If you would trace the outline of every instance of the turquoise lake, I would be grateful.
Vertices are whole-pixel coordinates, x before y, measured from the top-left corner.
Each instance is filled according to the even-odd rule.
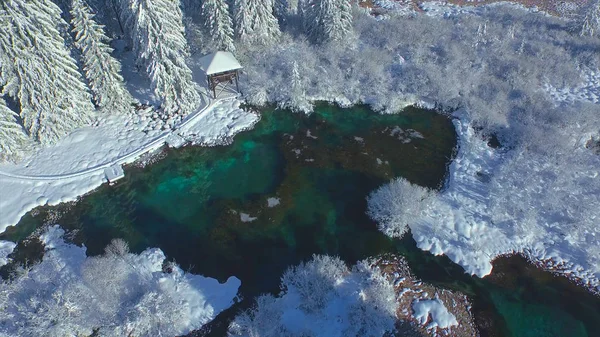
[[[148,247],[159,247],[184,269],[223,281],[233,274],[241,279],[242,303],[217,317],[210,335],[223,336],[228,319],[240,308],[247,307],[255,296],[267,292],[277,292],[281,274],[289,267],[318,254],[336,254],[350,264],[368,257],[386,253],[404,255],[415,274],[423,280],[438,286],[461,291],[471,298],[476,322],[482,336],[531,337],[555,336],[559,337],[600,336],[600,299],[567,281],[535,268],[518,257],[502,258],[496,262],[493,274],[483,279],[467,276],[461,268],[445,257],[436,257],[417,249],[409,234],[401,240],[392,240],[377,231],[376,225],[366,215],[366,195],[394,177],[402,176],[414,183],[436,189],[441,188],[456,146],[456,135],[450,119],[431,110],[408,108],[398,115],[378,115],[362,105],[346,109],[320,104],[310,116],[272,109],[262,109],[262,120],[250,131],[237,135],[232,145],[213,147],[189,147],[165,150],[164,158],[143,168],[133,166],[126,168],[126,177],[113,186],[103,186],[74,204],[41,209],[24,217],[16,228],[0,235],[0,239],[19,240],[43,223],[47,212],[61,212],[59,224],[73,233],[74,242],[85,244],[90,255],[100,254],[111,239],[119,237],[127,241],[133,251],[139,252]]]

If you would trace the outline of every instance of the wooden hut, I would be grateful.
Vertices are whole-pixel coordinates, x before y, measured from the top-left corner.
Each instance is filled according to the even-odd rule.
[[[239,87],[238,78],[239,70],[243,68],[232,53],[224,51],[219,51],[203,56],[200,60],[201,69],[206,73],[207,79],[208,87],[213,93],[213,97],[217,98],[217,86],[220,84],[230,84],[232,85],[235,80],[236,90],[239,93]]]

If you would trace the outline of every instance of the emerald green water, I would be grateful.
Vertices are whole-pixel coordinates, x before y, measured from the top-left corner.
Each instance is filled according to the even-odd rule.
[[[336,254],[349,263],[383,253],[403,254],[417,275],[427,282],[466,293],[474,302],[473,310],[482,336],[600,336],[595,324],[600,321],[600,300],[561,279],[550,277],[516,258],[504,259],[490,278],[480,279],[466,276],[462,269],[444,257],[435,257],[416,248],[414,241],[408,236],[402,240],[391,240],[378,232],[374,223],[365,215],[366,197],[370,192],[393,177],[403,176],[415,183],[433,188],[441,186],[456,143],[454,129],[450,120],[432,111],[410,108],[398,115],[377,115],[364,106],[345,109],[322,105],[310,116],[268,109],[262,111],[262,119],[253,130],[237,135],[233,145],[213,148],[191,147],[167,151],[165,158],[145,168],[129,167],[126,171],[126,177],[115,186],[105,186],[80,200],[75,206],[43,209],[38,216],[26,215],[17,229],[0,238],[19,238],[41,224],[46,213],[54,209],[63,212],[59,222],[65,228],[75,231],[74,240],[87,246],[89,255],[100,254],[113,237],[123,237],[135,252],[150,247],[159,247],[186,270],[223,280],[233,274],[242,280],[241,294],[245,300],[239,306],[220,316],[213,325],[213,335],[221,335],[232,312],[251,303],[251,299],[261,293],[278,291],[280,274],[288,267],[317,254]],[[424,138],[399,138],[397,128],[417,130]],[[268,208],[267,198],[278,198],[281,204]],[[242,213],[256,219],[242,222]]]

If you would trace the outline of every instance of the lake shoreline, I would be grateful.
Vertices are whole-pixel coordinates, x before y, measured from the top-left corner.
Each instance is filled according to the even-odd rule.
[[[311,142],[315,142],[319,137],[323,137],[329,133],[325,132],[325,133],[316,128],[309,128],[307,131],[303,129],[297,131],[299,134],[292,134],[285,136],[288,142],[282,148],[286,153],[293,152],[291,155],[289,155],[288,161],[292,162],[297,161],[304,162],[308,165],[320,165],[320,161],[330,156],[321,156],[320,158],[318,154],[312,153],[310,149],[302,150],[301,154],[292,151]],[[141,171],[139,172],[145,171],[156,165],[166,165],[165,161],[171,151],[176,151],[172,153],[185,152],[190,152],[185,157],[192,161],[195,157],[194,154],[195,152],[202,149],[202,147],[193,146],[193,145],[191,146],[184,146],[181,148],[176,149],[168,148],[164,148],[159,152],[155,154],[156,157],[152,156],[156,160],[149,160],[144,162],[147,166],[142,165],[140,166],[138,161],[138,166],[134,163],[129,167]],[[510,257],[502,256],[497,256],[493,261],[494,267],[491,274],[485,277],[484,280],[490,278],[496,277],[499,271],[496,270],[496,264],[502,264],[505,258],[510,259]],[[392,128],[388,127],[384,128],[382,126],[381,130],[377,129],[378,134],[380,133],[394,135],[392,136],[398,137],[397,129]],[[248,217],[246,221],[253,221],[251,219],[256,216],[257,217],[260,215],[255,212],[245,209],[241,209],[240,211],[248,212]],[[96,194],[101,188],[105,191],[110,191],[111,187],[104,186],[99,189],[97,189],[85,195],[90,196]],[[358,138],[354,135],[354,140],[357,144],[361,144],[364,142],[364,138]],[[543,271],[548,271],[538,265],[536,265],[530,261],[531,265]],[[51,219],[55,217],[52,215],[52,211],[46,211],[47,215],[45,216]],[[62,205],[63,209],[68,209],[70,207],[77,206],[75,203],[71,205]],[[378,160],[376,165],[382,165],[385,161],[381,159],[381,164],[379,160]],[[399,141],[403,142],[410,139],[403,138]],[[302,119],[310,118],[311,117],[301,116],[299,117]],[[443,113],[444,117],[448,117],[448,113]],[[38,209],[38,213],[43,213],[45,212]],[[240,222],[245,223],[243,216]],[[463,268],[455,265],[454,269],[459,268]],[[94,249],[89,250],[93,255]],[[251,142],[247,146],[254,146]],[[447,181],[447,172],[446,174],[446,178],[442,179]],[[419,250],[423,254],[430,254],[424,252]],[[115,186],[119,189],[119,183]],[[242,282],[242,288],[244,288],[244,282]],[[229,147],[226,146],[221,148],[225,149]],[[285,198],[283,198],[284,205],[285,207]],[[371,142],[367,138],[367,143]],[[441,113],[437,112],[438,116]],[[459,137],[458,136],[455,132],[455,136]],[[426,136],[425,139],[426,139],[430,136]],[[419,136],[414,139],[419,139]],[[167,256],[169,255],[166,249]],[[283,111],[278,113],[284,113]],[[246,136],[242,138],[248,138]],[[369,149],[368,152],[372,152]],[[315,159],[316,157],[316,161],[312,161]],[[83,198],[79,198],[80,201]],[[565,276],[563,275],[557,275],[560,276]],[[241,144],[237,144],[238,146]],[[348,263],[352,263],[351,261]],[[310,159],[311,161],[307,160]]]
[[[143,168],[156,162],[161,160],[167,155],[169,150],[198,146],[203,147],[228,146],[233,143],[235,135],[248,131],[253,130],[256,124],[260,122],[262,114],[258,113],[259,107],[245,105],[241,107],[259,117],[251,124],[238,130],[235,134],[228,137],[224,137],[207,143],[198,142],[192,139],[182,143],[176,144],[167,144],[148,153],[124,167],[132,167]],[[561,269],[559,264],[550,259],[545,260],[541,260],[522,252],[508,252],[510,253],[501,254],[492,259],[491,263],[500,258],[507,257],[511,257],[515,255],[524,257],[533,265],[542,270],[550,272],[558,276],[564,277],[575,284],[585,289],[596,296],[600,297],[600,288],[596,287],[577,275]],[[448,116],[453,115],[448,110],[438,106],[434,103],[426,101],[417,101],[408,106],[420,107],[428,109],[434,109],[438,113],[444,116]],[[321,104],[342,107],[334,101],[314,101],[313,104],[317,105]],[[77,200],[81,198],[97,192],[103,186],[100,186],[92,190],[78,196]],[[6,231],[1,234],[10,233],[16,225],[8,226]],[[352,106],[366,106],[370,108],[370,104],[353,104]],[[452,117],[460,120],[465,119],[460,115]],[[457,153],[447,165],[450,166]],[[39,206],[39,208],[50,207],[55,207],[54,206]],[[273,108],[276,110],[275,103],[272,103]],[[460,143],[460,134],[457,139]],[[301,112],[295,112],[293,113],[305,114]],[[374,111],[374,113],[379,114],[379,112]],[[447,182],[447,177],[443,180]],[[31,210],[28,214],[35,211]],[[77,201],[73,201],[76,205]]]

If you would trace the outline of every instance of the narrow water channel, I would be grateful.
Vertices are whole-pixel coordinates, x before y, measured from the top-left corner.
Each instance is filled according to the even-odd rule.
[[[237,135],[233,145],[213,148],[189,147],[167,151],[165,158],[145,168],[130,167],[126,171],[126,178],[114,186],[105,186],[83,198],[73,207],[58,206],[51,211],[61,210],[60,225],[69,230],[76,230],[75,241],[86,245],[89,255],[100,254],[112,238],[120,237],[128,242],[132,250],[138,252],[148,247],[159,247],[186,270],[221,280],[233,275],[242,280],[241,294],[247,307],[255,296],[267,292],[277,292],[281,275],[286,268],[308,259],[314,254],[336,254],[349,263],[383,253],[403,254],[419,278],[439,286],[462,291],[473,300],[473,310],[482,336],[530,337],[537,336],[600,336],[596,323],[600,321],[600,300],[568,282],[537,270],[518,258],[499,259],[492,277],[481,279],[471,277],[445,257],[436,257],[417,249],[410,235],[401,240],[391,240],[377,231],[376,226],[365,214],[367,194],[393,177],[402,176],[414,183],[433,188],[441,187],[456,144],[456,135],[450,119],[429,110],[410,108],[398,115],[379,115],[362,106],[345,109],[321,104],[311,116],[269,109],[262,110],[262,119],[252,131]],[[41,224],[48,209],[26,215],[17,229],[2,235],[0,239],[17,239]],[[227,315],[221,315],[222,326],[226,325]]]

